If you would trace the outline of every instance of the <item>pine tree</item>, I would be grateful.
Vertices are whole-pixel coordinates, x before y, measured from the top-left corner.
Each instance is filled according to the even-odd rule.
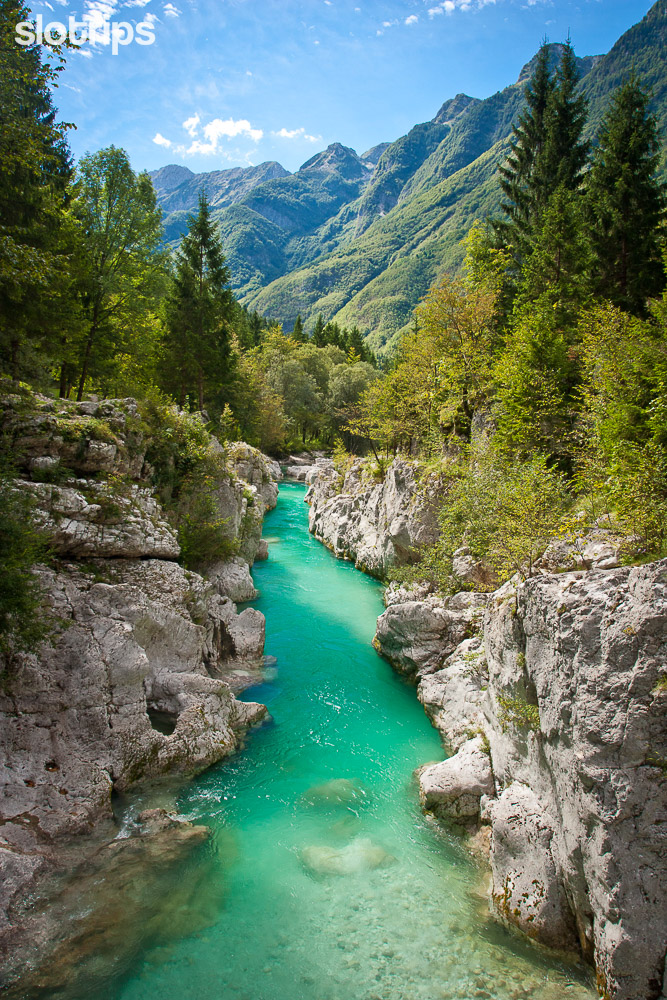
[[[24,48],[15,43],[16,24],[30,17],[29,7],[20,0],[0,0],[0,222],[2,229],[0,244],[0,362],[4,362],[15,379],[22,374],[33,377],[42,362],[52,360],[63,330],[73,326],[74,295],[68,263],[75,247],[75,230],[66,217],[72,166],[66,136],[69,126],[57,123],[51,93],[62,67],[43,61],[39,46]]]
[[[322,347],[326,346],[325,327],[322,314],[320,313],[317,318],[314,330],[311,339],[313,344],[318,347]]]
[[[602,127],[587,186],[587,206],[594,260],[593,270],[595,291],[621,308],[642,315],[648,298],[659,294],[664,284],[659,235],[659,222],[664,217],[666,187],[656,179],[660,146],[657,120],[648,111],[649,98],[634,75],[615,94]]]
[[[575,55],[569,38],[563,49],[555,77],[555,85],[548,99],[545,120],[545,140],[535,159],[533,182],[533,208],[538,214],[545,210],[555,191],[560,188],[566,191],[576,191],[580,188],[588,154],[588,144],[582,139],[587,113],[587,99],[576,93],[579,77]]]
[[[539,51],[534,72],[526,89],[527,108],[515,126],[511,152],[505,164],[499,167],[501,188],[508,199],[501,204],[506,218],[495,223],[496,233],[506,246],[512,246],[518,263],[529,252],[531,239],[542,226],[542,218],[551,200],[559,189],[569,192],[577,191],[581,184],[588,148],[582,137],[586,117],[587,101],[577,93],[578,73],[572,45],[568,39],[562,50],[556,73],[550,71],[550,47],[545,41]]]
[[[198,214],[188,218],[188,230],[182,241],[177,255],[173,289],[167,307],[167,346],[170,359],[178,373],[178,398],[182,406],[186,395],[195,390],[199,411],[203,410],[206,397],[223,388],[230,375],[231,349],[229,325],[233,311],[233,297],[228,287],[230,272],[226,265],[221,240],[211,216],[207,195],[201,193]]]
[[[368,361],[369,359],[367,350],[362,336],[357,326],[355,325],[350,332],[348,340],[348,349],[359,357],[363,361]]]
[[[542,152],[547,140],[547,111],[554,89],[554,82],[550,67],[550,48],[545,38],[538,53],[534,71],[524,91],[527,107],[520,117],[517,125],[513,125],[513,138],[511,142],[511,152],[506,162],[499,167],[500,185],[506,199],[501,206],[507,218],[495,223],[496,233],[506,245],[520,246],[529,227],[534,213],[534,196],[531,185],[536,161]]]
[[[296,318],[293,330],[290,338],[299,343],[305,343],[307,339],[304,329],[302,319],[299,313]]]

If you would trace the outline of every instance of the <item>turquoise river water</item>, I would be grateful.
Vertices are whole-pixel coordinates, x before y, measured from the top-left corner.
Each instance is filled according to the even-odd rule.
[[[108,1000],[493,1000],[592,998],[587,973],[560,963],[497,925],[490,916],[484,893],[484,873],[469,857],[458,839],[421,814],[413,771],[420,765],[444,756],[439,740],[410,687],[400,680],[370,646],[377,616],[382,612],[381,587],[349,564],[337,560],[308,534],[303,486],[283,484],[277,509],[266,517],[265,535],[271,539],[270,558],[253,572],[267,622],[266,652],[278,660],[267,681],[244,696],[268,704],[273,721],[251,734],[245,750],[188,785],[177,800],[181,815],[213,829],[208,846],[178,874],[179,884],[197,881],[196,916],[174,912],[170,940],[139,956],[128,974],[109,988]]]

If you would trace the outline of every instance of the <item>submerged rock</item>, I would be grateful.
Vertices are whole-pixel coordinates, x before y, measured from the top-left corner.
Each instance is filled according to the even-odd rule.
[[[304,801],[311,805],[340,805],[360,802],[367,798],[367,793],[352,781],[346,778],[338,778],[312,787],[303,794]]]
[[[314,846],[306,847],[302,852],[301,856],[304,866],[313,873],[320,875],[351,875],[385,866],[391,864],[395,859],[380,846],[368,838],[357,838],[343,848],[338,848],[326,846]]]

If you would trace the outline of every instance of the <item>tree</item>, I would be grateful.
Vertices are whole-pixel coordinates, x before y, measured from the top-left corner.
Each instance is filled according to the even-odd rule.
[[[586,116],[587,103],[584,97],[576,93],[578,73],[572,46],[569,39],[564,46],[559,46],[560,58],[555,74],[550,71],[551,48],[545,41],[539,51],[534,72],[525,92],[527,107],[514,130],[510,156],[499,168],[501,188],[508,199],[501,204],[506,218],[495,223],[496,232],[506,246],[512,246],[517,260],[521,262],[527,250],[527,242],[542,223],[542,217],[555,193],[560,189],[570,192],[576,191],[581,185],[588,148],[582,137]]]
[[[81,160],[78,171],[78,194],[73,207],[83,230],[83,254],[79,264],[81,275],[80,287],[86,327],[80,358],[80,373],[77,398],[81,400],[89,374],[98,374],[114,357],[128,340],[140,334],[140,329],[163,286],[165,259],[162,243],[163,233],[161,217],[151,180],[146,173],[135,175],[124,150],[112,146]]]
[[[634,75],[614,95],[602,127],[587,185],[587,206],[591,240],[594,256],[594,286],[597,293],[622,308],[636,314],[644,314],[647,299],[660,293],[665,280],[661,257],[659,225],[664,215],[666,186],[657,180],[656,171],[659,163],[660,145],[657,120],[648,110],[648,96]]]
[[[571,503],[571,499],[564,478],[547,464],[545,457],[537,453],[525,462],[507,461],[487,447],[470,455],[459,479],[454,482],[441,509],[440,520],[442,534],[440,546],[450,563],[454,552],[463,545],[468,548],[473,559],[485,563],[502,582],[517,572],[523,579],[532,576],[535,563],[557,531]]]
[[[317,318],[314,330],[311,339],[314,345],[318,347],[325,347],[327,342],[324,333],[325,327],[322,314],[320,313]]]
[[[31,15],[27,6],[16,0],[0,0],[0,356],[16,380],[22,372],[31,378],[52,359],[64,329],[76,326],[76,311],[69,264],[75,241],[75,228],[67,215],[71,161],[66,139],[68,125],[57,123],[51,93],[63,64],[44,62],[38,46],[26,48],[15,44],[15,25]]]
[[[211,219],[210,208],[206,195],[200,193],[198,215],[188,217],[188,230],[183,238],[177,254],[173,288],[168,300],[166,343],[169,362],[174,365],[177,373],[179,403],[183,405],[187,394],[195,391],[198,409],[203,411],[206,397],[224,392],[230,375],[232,357],[229,325],[233,314],[233,297],[228,285],[230,277],[217,228]]]
[[[291,335],[292,339],[299,343],[305,343],[308,339],[305,333],[301,316],[299,313],[296,318],[293,330]]]
[[[495,229],[505,245],[513,245],[518,250],[529,227],[534,213],[534,197],[531,186],[536,161],[542,152],[547,140],[547,111],[554,89],[554,82],[550,67],[550,47],[545,38],[538,53],[534,71],[524,91],[527,106],[513,129],[510,154],[505,163],[499,166],[500,186],[507,200],[500,203],[506,218],[495,223]]]
[[[569,38],[563,47],[555,77],[554,86],[548,98],[545,119],[545,139],[535,158],[532,186],[534,207],[538,216],[545,210],[556,191],[562,189],[568,192],[574,192],[580,188],[588,155],[588,144],[582,139],[587,113],[587,100],[583,95],[577,94],[579,75],[571,42]]]

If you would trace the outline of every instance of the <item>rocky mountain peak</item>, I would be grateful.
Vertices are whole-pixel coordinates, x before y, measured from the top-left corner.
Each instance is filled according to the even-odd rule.
[[[339,141],[330,145],[323,151],[317,154],[307,161],[300,167],[300,171],[313,170],[315,169],[332,173],[336,173],[349,180],[357,179],[368,172],[354,149],[342,145]]]
[[[434,119],[435,124],[451,124],[469,109],[481,103],[479,99],[471,97],[462,93],[458,93],[455,97],[444,102]]]
[[[169,164],[157,170],[151,171],[149,174],[153,182],[155,188],[164,192],[168,192],[175,189],[183,183],[191,179],[196,175],[188,168],[184,166],[176,164]]]
[[[603,56],[599,55],[595,56],[576,57],[576,62],[580,78],[584,78]],[[551,43],[548,45],[550,61],[550,67],[552,71],[557,67],[563,54],[565,47],[563,43]],[[522,68],[517,81],[518,84],[526,84],[535,70],[538,54],[537,52],[530,61]]]

